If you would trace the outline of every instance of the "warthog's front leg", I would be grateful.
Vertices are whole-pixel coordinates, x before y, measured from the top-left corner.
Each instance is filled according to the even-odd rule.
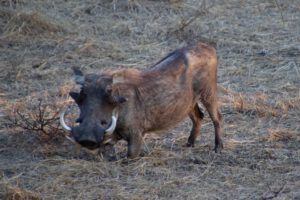
[[[141,151],[143,140],[142,136],[140,135],[142,134],[137,133],[135,134],[131,134],[128,140],[128,150],[127,157],[131,159],[136,157],[139,156],[139,155]]]

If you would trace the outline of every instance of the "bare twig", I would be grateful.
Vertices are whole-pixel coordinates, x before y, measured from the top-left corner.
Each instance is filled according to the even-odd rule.
[[[283,190],[285,187],[286,183],[284,183],[280,188],[275,191],[272,191],[270,187],[269,189],[272,194],[269,195],[262,198],[262,200],[268,200],[276,198]],[[268,192],[269,194],[269,191]]]
[[[46,97],[42,98],[38,98],[37,101],[31,101],[31,99],[24,100],[20,102],[18,102],[14,109],[11,109],[12,111],[8,113],[7,118],[6,116],[8,127],[17,127],[25,130],[34,132],[38,135],[41,140],[48,139],[52,139],[57,138],[60,134],[61,129],[58,122],[59,110],[55,107],[59,105],[57,105],[51,101],[49,101]]]

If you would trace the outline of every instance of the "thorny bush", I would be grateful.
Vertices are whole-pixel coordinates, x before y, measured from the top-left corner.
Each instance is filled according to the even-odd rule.
[[[63,132],[60,126],[59,121],[59,114],[62,108],[68,104],[67,98],[63,98],[60,96],[47,91],[47,92],[38,93],[32,94],[14,102],[5,102],[5,109],[6,115],[5,117],[6,125],[9,129],[18,130],[22,130],[29,131],[35,134],[39,140],[44,142],[51,141],[59,138],[63,136]]]

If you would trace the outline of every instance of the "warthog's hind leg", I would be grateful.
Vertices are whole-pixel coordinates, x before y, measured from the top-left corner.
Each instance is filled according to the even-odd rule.
[[[196,139],[200,134],[200,130],[202,121],[204,117],[204,114],[200,109],[197,103],[196,103],[193,109],[190,113],[189,116],[192,121],[193,125],[190,135],[188,139],[187,147],[194,147],[194,142],[195,144]]]
[[[222,148],[223,150],[223,146],[222,137],[223,133],[221,125],[222,121],[222,116],[218,106],[217,98],[213,97],[206,101],[203,101],[203,104],[206,108],[209,114],[211,119],[212,119],[215,131],[215,145],[214,149],[216,153],[221,152]]]

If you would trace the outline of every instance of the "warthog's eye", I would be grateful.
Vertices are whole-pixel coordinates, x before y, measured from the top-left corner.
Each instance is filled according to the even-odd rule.
[[[82,118],[78,118],[77,120],[76,118],[76,123],[82,123]]]
[[[105,90],[108,95],[111,95],[112,91],[112,86],[110,85],[108,85]]]
[[[101,125],[105,126],[106,125],[108,124],[106,120],[101,120]]]

